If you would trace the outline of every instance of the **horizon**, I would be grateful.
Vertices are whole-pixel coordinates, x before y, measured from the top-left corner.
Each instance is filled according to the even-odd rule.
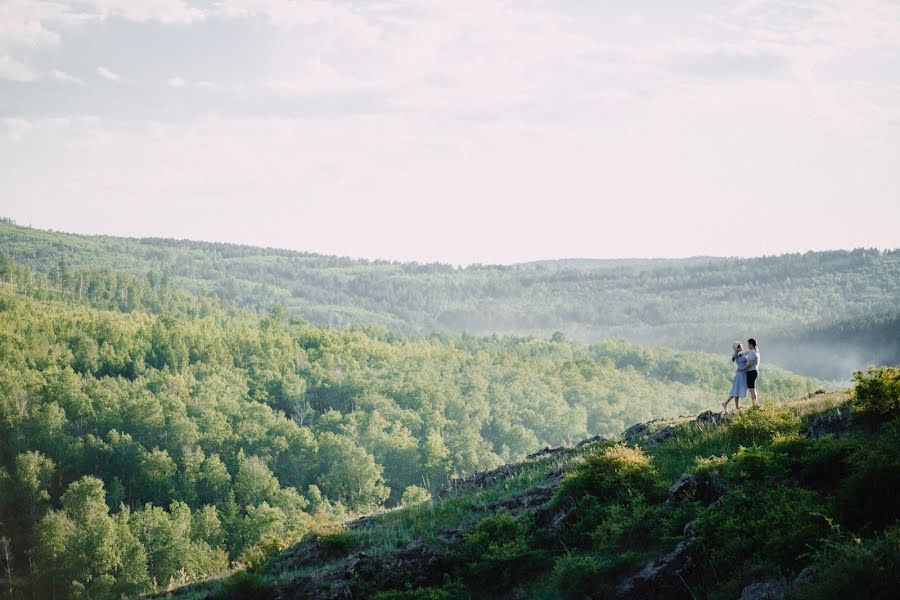
[[[732,259],[749,260],[778,257],[797,254],[839,252],[851,252],[857,250],[875,250],[882,253],[897,252],[900,247],[885,247],[859,246],[851,248],[839,248],[835,247],[803,251],[753,255],[699,255],[677,256],[631,256],[609,257],[571,256],[532,259],[528,261],[512,263],[498,263],[476,262],[464,264],[458,264],[440,261],[402,260],[377,257],[325,253],[311,249],[303,249],[257,244],[252,244],[227,240],[212,240],[186,237],[182,238],[155,235],[135,236],[114,233],[98,232],[89,232],[40,227],[32,224],[24,224],[6,215],[0,215],[0,219],[5,219],[14,226],[52,233],[85,237],[118,238],[140,241],[145,240],[161,240],[209,244],[221,244],[242,247],[252,247],[263,251],[292,252],[311,255],[377,263],[432,265],[448,266],[457,269],[466,269],[472,267],[512,267],[546,263],[574,261],[608,262],[649,261],[714,260],[728,260]]]

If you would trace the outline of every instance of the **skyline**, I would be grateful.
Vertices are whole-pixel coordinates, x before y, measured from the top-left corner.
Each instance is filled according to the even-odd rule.
[[[423,262],[505,264],[551,259],[767,255],[839,248],[900,246],[900,201],[900,5],[889,2],[696,2],[689,5],[579,3],[231,0],[217,2],[89,0],[58,2],[11,0],[0,6],[0,215],[40,228],[81,233],[231,242],[361,258]]]

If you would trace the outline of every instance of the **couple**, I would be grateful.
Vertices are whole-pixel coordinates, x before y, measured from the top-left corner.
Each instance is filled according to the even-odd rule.
[[[744,351],[741,342],[734,342],[732,361],[736,363],[737,369],[729,397],[722,405],[726,413],[729,404],[733,398],[736,411],[741,409],[739,403],[740,399],[746,396],[749,389],[753,407],[758,407],[757,400],[756,384],[760,360],[760,356],[755,339],[751,338],[747,341],[749,349]]]

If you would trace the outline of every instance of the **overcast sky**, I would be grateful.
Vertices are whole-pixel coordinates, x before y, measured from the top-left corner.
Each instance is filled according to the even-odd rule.
[[[0,0],[0,213],[22,224],[67,231],[230,241],[361,257],[450,262],[514,262],[541,258],[719,255],[754,255],[854,246],[900,247],[900,1],[661,1],[249,0],[96,0],[70,1]]]

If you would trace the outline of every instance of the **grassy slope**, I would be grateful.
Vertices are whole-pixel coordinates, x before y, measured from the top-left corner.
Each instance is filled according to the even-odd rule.
[[[696,567],[684,573],[684,585],[674,597],[735,598],[746,584],[773,579],[787,584],[788,597],[886,597],[899,578],[895,561],[900,557],[897,530],[898,424],[872,421],[856,414],[845,390],[747,411],[719,426],[692,419],[660,420],[627,432],[624,447],[600,439],[575,448],[546,451],[523,462],[462,480],[456,489],[432,501],[376,515],[348,524],[345,528],[307,539],[249,573],[183,592],[185,597],[237,598],[248,592],[256,596],[336,598],[345,593],[388,600],[400,598],[598,598],[627,594],[614,588],[647,561],[665,554],[687,538]],[[677,501],[664,492],[684,473],[694,473],[717,490],[715,503],[699,494]],[[386,590],[398,585],[379,573],[398,570],[405,580],[425,584],[405,590]],[[883,487],[880,500],[867,504],[857,496],[874,482]],[[811,564],[812,584],[790,587],[795,575]],[[670,427],[676,435],[658,445],[647,441]],[[616,500],[605,504],[601,489],[606,479],[614,485],[605,492]],[[682,533],[688,521],[697,534]],[[619,462],[597,460],[614,455]]]

